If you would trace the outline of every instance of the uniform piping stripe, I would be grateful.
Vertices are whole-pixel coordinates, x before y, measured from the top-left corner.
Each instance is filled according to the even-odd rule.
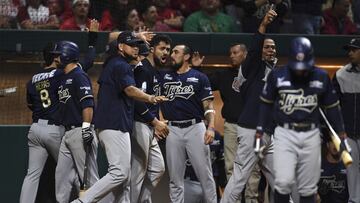
[[[330,105],[324,106],[324,108],[329,109],[335,107],[339,105],[339,101],[335,102],[335,103]]]
[[[213,96],[208,96],[210,97],[206,97],[201,100],[202,101],[209,99],[213,99],[215,97]]]
[[[148,109],[142,113],[140,114],[143,115],[149,111]]]
[[[266,99],[261,96],[260,97],[260,98],[263,102],[271,104],[275,103],[274,102],[274,101]]]
[[[83,97],[80,99],[80,103],[83,99],[89,98],[93,98],[93,96],[91,95],[87,95]]]

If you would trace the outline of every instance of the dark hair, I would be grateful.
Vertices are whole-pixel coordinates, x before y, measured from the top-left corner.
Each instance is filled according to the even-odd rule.
[[[172,42],[171,38],[167,35],[163,34],[158,34],[154,36],[150,42],[150,47],[154,47],[158,45],[159,45],[160,42],[165,42],[167,44],[171,44]]]
[[[191,57],[187,60],[190,62],[192,57],[193,51],[190,46],[183,44],[184,48],[183,50],[184,54],[184,55],[189,54],[190,56]]]
[[[52,42],[50,42],[46,44],[42,51],[43,55],[43,58],[45,62],[45,66],[49,66],[53,62],[54,58],[55,55],[52,53],[50,52],[54,51],[56,47],[56,43]]]
[[[138,10],[141,17],[142,19],[142,15],[147,12],[150,7],[155,6],[156,8],[156,6],[153,2],[145,1],[145,2],[140,4],[137,9]]]
[[[231,48],[235,46],[240,46],[240,49],[243,51],[247,52],[247,48],[245,44],[239,43],[234,43],[230,45],[230,49]]]
[[[111,3],[109,9],[111,16],[111,17],[114,23],[114,28],[116,28],[120,30],[128,30],[127,21],[129,15],[132,10],[137,9],[133,6],[129,5],[123,5],[119,3],[117,2],[119,1],[114,1],[112,5]]]

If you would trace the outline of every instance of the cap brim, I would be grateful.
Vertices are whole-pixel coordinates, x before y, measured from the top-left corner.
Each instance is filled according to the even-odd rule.
[[[130,41],[125,43],[126,44],[130,46],[138,46],[144,43],[143,40],[139,39],[134,39]]]
[[[359,49],[360,49],[360,46],[353,45],[347,44],[349,45],[345,45],[344,44],[343,49],[348,50],[352,48]]]

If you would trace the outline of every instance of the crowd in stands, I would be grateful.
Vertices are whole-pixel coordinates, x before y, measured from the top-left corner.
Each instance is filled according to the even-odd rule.
[[[100,21],[100,30],[104,31],[123,30],[140,30],[146,28],[151,31],[164,32],[234,32],[253,33],[269,8],[273,6],[278,15],[273,24],[268,28],[268,32],[273,33],[329,34],[334,35],[340,34],[351,35],[360,33],[360,1],[352,0],[141,0],[13,0],[0,0],[0,29],[49,29],[72,30],[84,30],[88,27],[91,18]]]

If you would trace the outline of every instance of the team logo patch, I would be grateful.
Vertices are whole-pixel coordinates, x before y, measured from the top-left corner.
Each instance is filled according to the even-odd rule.
[[[169,74],[165,74],[164,77],[164,79],[169,80],[173,80],[172,76]]]
[[[309,87],[313,88],[317,88],[322,89],[323,87],[323,82],[316,80],[314,81],[310,81],[309,83]]]
[[[60,86],[58,92],[60,102],[65,103],[66,103],[69,98],[71,98],[71,96],[68,89],[69,88],[63,89],[63,86]]]
[[[286,79],[283,77],[279,78],[277,78],[277,87],[283,87],[287,86],[287,87],[291,86],[291,82],[289,81],[283,81]]]
[[[164,95],[171,101],[175,99],[176,97],[185,99],[189,99],[195,92],[194,91],[193,85],[183,86],[181,81],[178,81],[174,82],[168,82],[164,83],[163,88],[164,86]]]
[[[296,60],[301,62],[302,61],[306,58],[305,57],[304,53],[301,53],[301,52],[296,55]]]
[[[318,103],[318,99],[316,94],[312,95],[304,96],[304,90],[302,89],[298,89],[296,90],[281,90],[279,91],[280,97],[279,102],[280,110],[284,112],[285,114],[289,115],[293,113],[295,111],[303,111],[309,113],[313,112],[316,107],[317,107]]]
[[[191,78],[186,78],[188,79],[185,81],[190,82],[198,83],[198,80],[200,79],[193,77],[189,77]]]
[[[66,84],[72,84],[73,79],[71,78],[66,80]]]
[[[332,192],[341,193],[345,190],[346,186],[345,184],[346,184],[345,180],[336,180],[336,176],[334,175],[330,176],[322,176],[321,178],[322,180],[319,189],[320,189],[319,193],[323,194],[327,194],[328,192]]]

